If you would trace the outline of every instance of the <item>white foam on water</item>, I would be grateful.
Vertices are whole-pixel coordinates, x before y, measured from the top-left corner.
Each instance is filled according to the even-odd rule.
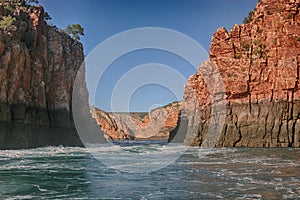
[[[47,192],[49,190],[41,188],[39,185],[32,185],[35,187],[41,192]]]
[[[237,197],[236,200],[245,200],[258,199],[262,198],[262,195],[260,194],[246,194],[241,197]]]
[[[17,200],[28,199],[32,199],[35,197],[31,195],[22,195],[24,196],[20,195],[16,195],[18,196],[6,197],[5,200]]]
[[[174,162],[182,155],[188,150],[188,147],[180,144],[170,144],[166,145],[160,144],[136,145],[130,146],[121,146],[112,144],[100,145],[94,145],[86,145],[88,146],[87,150],[98,160],[110,168],[124,172],[135,173],[147,173],[158,170],[167,166]]]
[[[84,186],[91,188],[95,187],[95,182],[99,184],[92,192],[104,191],[110,188],[121,194],[124,188],[130,189],[129,183],[134,183],[135,187],[146,185],[151,186],[147,189],[153,196],[147,196],[147,191],[139,193],[139,200],[143,197],[147,199],[164,197],[174,190],[174,196],[183,197],[196,196],[217,199],[221,198],[258,199],[265,198],[263,191],[268,190],[274,193],[276,198],[288,198],[296,199],[300,197],[300,178],[298,170],[300,166],[298,151],[252,149],[216,149],[188,148],[178,145],[162,145],[152,144],[141,146],[128,146],[110,145],[94,146],[88,149],[78,148],[49,147],[36,149],[0,151],[0,170],[1,178],[6,178],[3,182],[0,178],[0,195],[7,197],[5,192],[9,191],[13,193],[23,188],[32,187],[41,194],[35,194],[32,198],[52,197],[57,198],[69,198],[76,199],[73,194],[61,194],[44,182],[29,185],[25,182],[20,184],[23,179],[38,176],[43,180],[45,171],[50,177],[54,174],[55,181],[63,183],[63,188],[67,187],[66,192],[71,190],[78,195],[84,191]],[[142,175],[145,179],[140,175],[128,174],[122,172],[137,173],[144,173],[174,163],[168,169],[157,171],[151,174]],[[112,170],[102,165],[91,156],[91,152],[111,165]],[[16,193],[8,197],[12,199],[26,199],[26,194]],[[163,190],[164,194],[155,194],[156,187],[171,187],[166,190]],[[175,158],[183,151],[184,155],[176,163],[168,158]],[[77,190],[72,189],[72,183],[84,184]],[[107,180],[119,184],[107,186],[103,185]],[[73,172],[80,176],[73,177]],[[111,194],[110,199],[114,197],[114,193]],[[11,176],[4,176],[10,172]],[[91,191],[85,191],[87,195]],[[157,181],[152,184],[151,180]],[[176,189],[172,188],[176,184]],[[183,187],[183,191],[178,189]]]

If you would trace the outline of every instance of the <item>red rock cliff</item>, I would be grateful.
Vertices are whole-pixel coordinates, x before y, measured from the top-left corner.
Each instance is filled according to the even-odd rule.
[[[91,108],[92,116],[96,119],[97,123],[101,128],[104,133],[106,138],[112,140],[168,140],[170,136],[170,132],[176,127],[178,122],[179,114],[181,103],[173,103],[166,106],[158,108],[153,110],[149,113],[108,113],[96,108]]]
[[[0,34],[0,58],[1,62],[0,71],[0,148],[22,148],[49,145],[79,145],[80,142],[77,137],[73,122],[71,109],[73,84],[78,70],[84,59],[82,44],[72,39],[68,35],[59,32],[54,28],[47,25],[44,19],[44,11],[42,7],[38,6],[24,6],[13,8],[6,3],[0,3],[0,17],[9,16],[16,18],[15,24],[16,30],[9,31],[1,29]],[[56,130],[50,131],[51,127]]]
[[[210,53],[210,60],[199,67],[198,73],[192,76],[185,87],[184,108],[188,112],[196,109],[200,111],[198,129],[197,133],[190,134],[186,142],[196,146],[203,145],[208,137],[208,128],[211,124],[222,131],[215,141],[215,146],[238,147],[300,147],[300,90],[299,86],[300,52],[300,0],[260,0],[256,7],[250,23],[235,26],[229,31],[222,27],[213,35]],[[213,119],[210,111],[223,104],[226,108],[217,113],[217,117]],[[224,88],[222,84],[213,78],[219,72]],[[214,91],[207,87],[207,83],[215,86]],[[225,123],[217,123],[224,116]],[[192,106],[197,99],[197,106]],[[212,119],[216,122],[211,123]]]

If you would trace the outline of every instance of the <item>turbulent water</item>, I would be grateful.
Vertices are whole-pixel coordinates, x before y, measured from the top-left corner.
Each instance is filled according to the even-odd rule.
[[[115,145],[99,147],[95,147],[90,150],[82,148],[74,148],[52,147],[27,150],[16,150],[0,151],[0,199],[224,199],[300,199],[300,149],[236,149],[232,148],[214,149],[209,149],[194,148],[186,149],[182,146],[159,144],[151,144],[143,145],[129,144],[121,146]]]

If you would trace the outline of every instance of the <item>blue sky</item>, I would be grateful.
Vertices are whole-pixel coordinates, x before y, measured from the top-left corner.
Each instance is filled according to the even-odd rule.
[[[228,29],[232,28],[235,23],[240,24],[249,11],[254,9],[257,0],[40,0],[40,4],[44,6],[47,11],[53,19],[51,22],[61,28],[65,28],[68,24],[79,23],[85,28],[85,35],[81,40],[84,46],[85,55],[87,55],[100,43],[112,36],[119,33],[133,28],[150,27],[161,27],[175,30],[185,34],[195,40],[200,44],[208,51],[213,33],[220,27],[224,26]],[[111,64],[100,81],[95,96],[91,103],[107,111],[111,111],[111,98],[114,87],[120,78],[131,69],[139,65],[150,63],[159,63],[170,66],[176,70],[186,78],[195,73],[195,68],[185,60],[176,55],[163,51],[147,49],[133,52],[122,56]],[[127,100],[130,111],[147,111],[151,108],[174,101],[179,100],[174,93],[167,88],[156,84],[150,84],[142,86],[132,94],[131,99]],[[116,111],[128,111],[120,107]],[[89,76],[87,76],[87,81],[89,86]],[[124,100],[120,97],[119,101]]]

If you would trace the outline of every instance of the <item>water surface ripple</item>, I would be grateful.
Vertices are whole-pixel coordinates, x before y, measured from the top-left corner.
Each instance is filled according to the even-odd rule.
[[[212,149],[208,155],[205,149],[197,148],[191,148],[179,159],[167,167],[154,172],[145,174],[121,172],[117,170],[109,168],[89,154],[86,149],[80,148],[49,147],[29,150],[14,150],[0,151],[0,199],[300,199],[300,149],[238,149],[232,148]],[[117,160],[122,153],[131,154],[142,154],[155,152],[162,148],[171,148],[167,155],[173,152],[175,147],[153,144],[144,146],[128,146],[124,147],[114,146],[95,149],[101,156]],[[149,163],[140,163],[137,156],[136,165],[149,168]],[[120,165],[119,167],[129,167],[133,166]],[[153,165],[158,164],[153,161]]]

